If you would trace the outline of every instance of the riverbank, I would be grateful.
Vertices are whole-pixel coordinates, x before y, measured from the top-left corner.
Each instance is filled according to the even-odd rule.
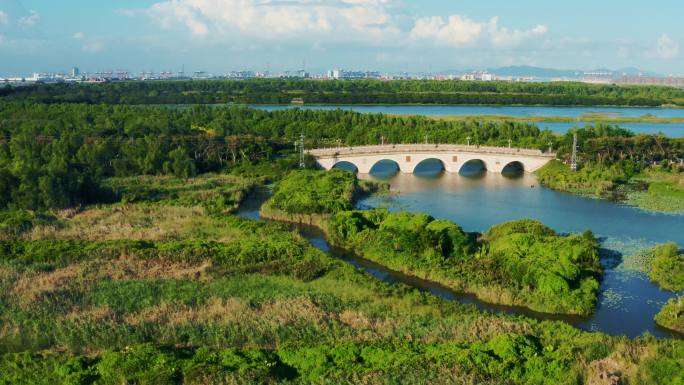
[[[576,194],[593,198],[597,198],[620,202],[651,212],[670,213],[675,214],[684,213],[684,173],[674,170],[664,170],[659,166],[652,166],[640,171],[635,171],[633,167],[621,164],[598,164],[592,163],[586,164],[576,172],[571,171],[567,165],[557,161],[553,161],[535,172],[540,183],[554,190]]]
[[[468,115],[460,116],[456,115],[448,116],[430,116],[430,118],[440,121],[481,121],[485,120],[494,121],[503,121],[525,123],[583,123],[606,124],[612,125],[642,123],[661,124],[669,124],[684,123],[684,117],[670,118],[664,118],[655,116],[648,114],[641,117],[618,117],[608,113],[604,114],[598,113],[593,114],[586,114],[579,117],[557,116],[524,116],[526,117],[503,115]],[[398,114],[394,116],[411,116]]]

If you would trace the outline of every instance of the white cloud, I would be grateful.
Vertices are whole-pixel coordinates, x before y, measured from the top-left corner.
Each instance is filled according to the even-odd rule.
[[[538,25],[532,29],[527,31],[513,30],[503,27],[499,27],[499,21],[498,17],[495,17],[490,20],[488,29],[491,41],[492,44],[497,47],[515,47],[523,42],[536,36],[543,36],[548,32],[548,28],[544,25]]]
[[[36,24],[40,21],[40,15],[37,11],[32,10],[30,12],[29,10],[29,15],[23,17],[18,20],[19,25],[23,26],[24,27],[30,27]]]
[[[437,16],[418,19],[410,33],[411,38],[418,40],[432,40],[436,44],[457,47],[467,46],[471,45],[481,38],[482,34],[485,29],[485,24],[476,22],[468,18],[457,15],[451,15],[446,22],[442,17]]]
[[[325,39],[335,41],[357,40],[371,42],[385,41],[398,36],[400,32],[387,9],[390,0],[227,0],[168,0],[158,2],[143,10],[122,10],[118,13],[131,16],[143,14],[152,18],[165,28],[183,27],[190,31],[194,36],[210,38],[230,38],[236,35],[245,35],[257,39],[273,40],[296,39],[310,41]]]
[[[75,34],[74,32],[73,38],[77,40],[80,40],[85,38],[85,33],[81,32],[76,32]]]
[[[410,33],[410,37],[415,40],[431,40],[435,45],[455,47],[464,47],[471,46],[483,39],[487,39],[492,46],[500,48],[514,47],[532,38],[544,35],[549,31],[545,25],[539,25],[527,31],[513,30],[499,26],[499,17],[494,17],[487,22],[478,22],[461,15],[451,15],[446,21],[440,16],[422,18],[418,19]]]
[[[0,26],[3,25],[7,25],[9,22],[9,17],[7,13],[1,10],[0,11]]]
[[[680,48],[679,43],[675,41],[666,34],[664,34],[657,40],[657,44],[656,51],[658,57],[665,59],[672,59],[678,56],[680,52]]]

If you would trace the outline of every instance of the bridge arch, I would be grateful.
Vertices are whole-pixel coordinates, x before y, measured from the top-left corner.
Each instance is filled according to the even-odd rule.
[[[521,161],[511,161],[504,165],[504,166],[501,171],[501,173],[506,175],[513,176],[519,175],[525,173],[526,168],[523,162]]]
[[[427,157],[423,159],[416,163],[415,167],[413,169],[413,174],[420,176],[431,176],[439,174],[443,172],[447,171],[447,166],[444,161],[438,157]]]
[[[359,172],[359,168],[353,163],[349,161],[338,161],[331,167],[334,169],[341,169],[347,171],[354,172],[352,173],[357,173]]]
[[[399,163],[395,160],[391,159],[381,159],[373,164],[370,169],[368,173],[378,177],[390,177],[402,171]]]
[[[472,158],[474,159],[469,159],[464,162],[459,169],[458,173],[464,176],[473,176],[482,174],[488,171],[489,169],[488,165],[484,160],[476,158]]]

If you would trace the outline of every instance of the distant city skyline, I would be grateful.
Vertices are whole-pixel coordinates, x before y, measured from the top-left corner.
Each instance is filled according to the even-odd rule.
[[[617,69],[633,67],[666,75],[684,74],[684,24],[680,22],[684,4],[674,0],[599,2],[584,0],[550,5],[544,0],[420,0],[142,0],[88,1],[0,0],[0,75],[27,75],[33,72],[69,72],[75,65],[85,72],[110,70],[153,71],[203,70],[218,74],[234,70],[277,71],[306,69],[318,73],[337,68],[398,73],[434,72],[522,65],[572,70]]]

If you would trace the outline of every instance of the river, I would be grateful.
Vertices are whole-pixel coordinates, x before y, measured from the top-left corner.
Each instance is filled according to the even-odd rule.
[[[562,117],[575,118],[578,122],[534,122],[541,128],[547,128],[558,133],[564,133],[573,127],[582,127],[589,124],[580,120],[589,115],[597,115],[607,118],[638,118],[647,115],[651,115],[661,118],[684,118],[684,109],[672,108],[640,108],[598,107],[556,107],[534,106],[480,106],[444,105],[254,105],[250,107],[272,111],[294,108],[300,108],[318,110],[333,110],[338,109],[349,110],[364,113],[378,113],[404,115],[418,115],[436,117],[445,116],[507,116],[520,118],[529,117]],[[684,137],[684,123],[618,123],[619,126],[636,133],[654,134],[662,133],[670,137]]]
[[[567,107],[545,106],[489,106],[467,105],[313,105],[252,105],[251,107],[270,111],[297,108],[320,110],[332,110],[341,109],[364,113],[379,113],[401,115],[446,116],[488,116],[534,117],[538,116],[551,117],[564,117],[579,118],[589,115],[597,115],[609,118],[638,118],[647,115],[652,115],[659,118],[684,118],[684,108],[659,108],[615,107]]]
[[[593,316],[585,318],[538,314],[525,309],[485,304],[470,296],[456,293],[439,285],[391,271],[371,262],[336,251],[337,255],[378,278],[388,282],[402,282],[450,300],[473,304],[486,311],[522,314],[533,318],[563,320],[584,330],[599,331],[614,335],[638,336],[646,332],[662,337],[677,336],[655,325],[653,317],[673,294],[660,290],[648,280],[646,275],[623,264],[623,257],[659,243],[673,241],[684,246],[684,215],[653,214],[629,206],[557,192],[540,186],[533,175],[506,176],[488,173],[466,176],[428,171],[423,176],[396,174],[388,177],[389,171],[385,170],[385,176],[362,175],[358,177],[390,182],[393,194],[389,197],[372,196],[357,202],[359,208],[372,208],[385,207],[391,210],[403,210],[428,213],[436,218],[452,220],[471,232],[483,232],[493,225],[505,221],[526,218],[537,219],[561,233],[581,232],[590,229],[600,238],[603,249],[602,262],[606,271],[601,284],[599,304]],[[258,220],[258,209],[265,196],[250,199],[240,210],[240,215]],[[321,234],[307,229],[303,234],[317,247],[325,251],[331,251]]]

